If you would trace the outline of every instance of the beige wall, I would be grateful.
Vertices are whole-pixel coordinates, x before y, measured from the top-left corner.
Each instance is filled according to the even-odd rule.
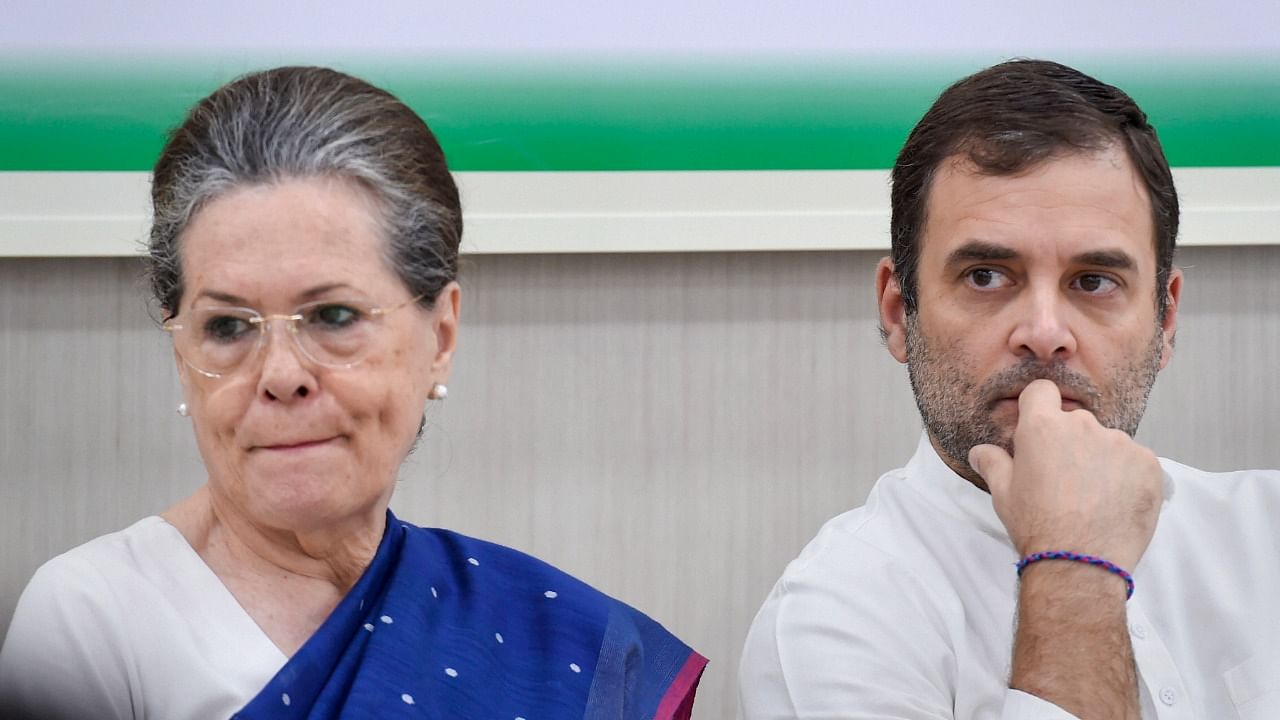
[[[904,373],[878,345],[873,315],[871,278],[877,252],[840,253],[487,256],[470,259],[464,273],[464,335],[449,400],[433,412],[427,440],[409,463],[393,506],[410,521],[448,526],[535,553],[649,612],[711,658],[696,717],[731,717],[737,656],[748,623],[781,569],[825,519],[860,502],[879,473],[903,464],[920,431]],[[161,509],[197,487],[203,475],[185,422],[174,413],[178,397],[169,349],[146,313],[133,260],[28,260],[0,259],[0,629],[5,628],[21,588],[40,561],[69,547]],[[1280,345],[1280,247],[1185,249],[1179,260],[1188,276],[1177,356],[1158,384],[1141,438],[1162,454],[1212,469],[1280,465],[1277,363]]]

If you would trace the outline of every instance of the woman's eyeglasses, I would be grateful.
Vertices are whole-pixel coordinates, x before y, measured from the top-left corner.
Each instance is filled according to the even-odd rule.
[[[213,306],[192,308],[164,322],[163,329],[170,333],[178,353],[186,364],[207,377],[216,378],[233,372],[255,357],[265,345],[267,336],[275,321],[281,321],[304,357],[317,364],[333,368],[351,368],[366,358],[376,346],[386,316],[421,299],[421,295],[389,308],[381,308],[360,300],[324,300],[306,303],[287,315],[263,315],[251,308]]]

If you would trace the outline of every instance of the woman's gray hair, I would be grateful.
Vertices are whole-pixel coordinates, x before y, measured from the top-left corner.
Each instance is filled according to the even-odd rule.
[[[456,278],[462,221],[458,192],[437,139],[421,119],[393,95],[349,75],[318,67],[285,67],[246,75],[220,88],[192,108],[181,125],[172,132],[154,168],[152,195],[154,218],[150,236],[147,272],[153,295],[166,317],[178,313],[185,286],[181,269],[182,233],[196,213],[213,199],[237,187],[316,177],[334,177],[355,181],[373,194],[382,210],[380,219],[386,236],[386,261],[413,295],[422,295],[422,304],[430,307],[443,287]]]

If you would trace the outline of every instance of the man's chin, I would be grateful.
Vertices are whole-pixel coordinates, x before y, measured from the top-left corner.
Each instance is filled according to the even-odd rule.
[[[986,483],[968,462],[968,454],[972,447],[982,444],[992,444],[1001,447],[1011,454],[1012,438],[1012,430],[1007,431],[997,426],[988,426],[985,432],[966,435],[961,432],[948,435],[942,435],[929,431],[930,440],[943,462],[958,475],[983,490],[987,491]]]
[[[990,411],[987,426],[979,437],[975,438],[974,445],[983,444],[990,444],[999,446],[1012,455],[1013,448],[1013,438],[1019,417],[1018,402],[1014,400],[998,400]]]

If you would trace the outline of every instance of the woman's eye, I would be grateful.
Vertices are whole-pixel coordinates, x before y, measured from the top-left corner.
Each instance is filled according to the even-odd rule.
[[[363,315],[361,311],[348,305],[335,303],[323,305],[314,308],[306,317],[307,324],[329,329],[340,329],[348,327],[360,321]]]
[[[971,286],[981,289],[993,289],[1003,287],[1009,284],[1009,280],[1006,275],[998,270],[987,268],[976,268],[967,272],[966,279]]]
[[[254,326],[244,318],[227,315],[209,317],[203,325],[204,336],[209,339],[220,342],[232,342],[252,332]]]
[[[1106,294],[1118,287],[1118,283],[1114,280],[1104,275],[1094,274],[1086,274],[1080,276],[1074,281],[1074,285],[1084,292],[1091,294]]]

